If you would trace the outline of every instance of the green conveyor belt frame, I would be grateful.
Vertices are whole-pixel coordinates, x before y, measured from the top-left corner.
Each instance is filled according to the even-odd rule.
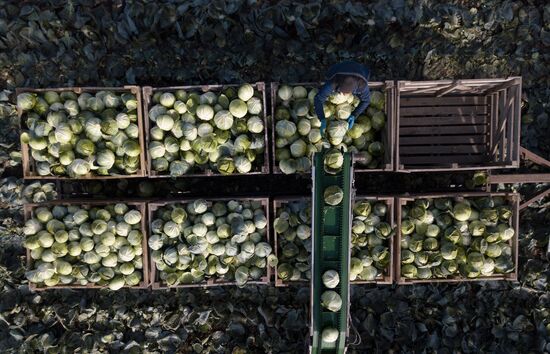
[[[354,199],[352,153],[345,153],[343,167],[339,174],[329,174],[324,171],[324,156],[327,150],[323,151],[314,155],[314,163],[312,171],[313,188],[312,219],[312,233],[313,237],[312,254],[311,301],[311,321],[310,332],[311,338],[310,353],[315,354],[346,353],[346,340],[349,334],[348,320],[349,316],[349,298],[350,236],[352,213],[352,200]],[[321,306],[321,294],[327,290],[334,290],[342,297],[342,309],[337,312],[331,312]],[[335,207],[324,203],[324,189],[332,185],[338,185],[344,191],[344,197],[341,203]],[[334,289],[326,289],[322,282],[322,274],[327,270],[337,270],[340,276],[340,284]],[[337,329],[339,333],[337,341],[332,343],[323,342],[321,336],[323,328],[332,327]]]

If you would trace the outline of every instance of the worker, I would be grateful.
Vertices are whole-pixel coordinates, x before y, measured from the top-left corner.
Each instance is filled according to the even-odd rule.
[[[359,104],[351,114],[348,119],[348,129],[352,128],[356,118],[364,112],[370,103],[370,92],[368,86],[369,70],[363,65],[354,61],[344,61],[330,67],[327,73],[325,84],[321,87],[314,100],[314,107],[317,115],[321,122],[321,135],[323,135],[326,128],[326,119],[323,106],[328,97],[335,92],[347,94],[353,94],[358,96],[360,100]]]

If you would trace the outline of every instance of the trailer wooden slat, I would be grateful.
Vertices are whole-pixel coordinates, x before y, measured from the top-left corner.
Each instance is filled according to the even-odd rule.
[[[487,98],[484,96],[465,96],[443,97],[406,97],[401,97],[400,104],[401,107],[429,106],[450,106],[457,105],[461,106],[470,105],[487,105]]]
[[[482,134],[487,133],[488,129],[486,125],[473,125],[469,126],[447,126],[431,127],[427,126],[415,127],[400,127],[400,135],[406,136],[407,135],[424,135],[428,136],[437,135],[449,135],[472,134]]]
[[[401,150],[404,157],[408,155],[421,154],[431,154],[429,155],[438,154],[479,154],[487,152],[486,146],[482,145],[428,145],[424,146],[411,146],[405,147]]]
[[[478,163],[482,162],[487,161],[486,155],[463,155],[457,154],[455,155],[437,155],[415,156],[402,156],[401,161],[402,163],[412,165],[436,165],[441,164],[450,166],[454,163]]]
[[[519,103],[516,100],[516,92],[517,86],[512,86],[514,87],[509,88],[510,93],[508,99],[508,103],[507,116],[509,117],[507,120],[507,130],[506,137],[507,149],[506,156],[507,154],[506,161],[511,163],[513,158],[512,154],[513,150],[513,145],[514,127],[515,125],[513,121],[513,117],[515,110],[515,105]]]
[[[503,121],[507,119],[506,115],[505,114],[505,103],[507,94],[506,91],[502,91],[502,93],[499,93],[500,98],[498,104],[500,113],[499,114],[499,125]],[[501,161],[505,161],[505,157],[504,153],[505,147],[506,142],[502,133],[503,132],[501,132],[497,130],[497,142],[499,142],[499,157]]]
[[[400,116],[416,116],[439,115],[461,115],[480,114],[487,115],[487,106],[448,106],[418,107],[405,107],[401,106],[400,109]]]
[[[405,137],[400,137],[400,144],[398,145],[405,147],[411,145],[416,145],[439,144],[437,145],[452,144],[454,145],[459,144],[481,144],[485,143],[487,139],[485,135],[474,135],[468,136],[458,135],[456,136],[434,136],[427,139],[424,137],[415,136]]]
[[[445,125],[472,125],[487,124],[487,116],[475,115],[471,115],[469,116],[465,115],[463,116],[437,116],[415,117],[404,117],[401,121],[401,127],[412,126],[422,126]]]

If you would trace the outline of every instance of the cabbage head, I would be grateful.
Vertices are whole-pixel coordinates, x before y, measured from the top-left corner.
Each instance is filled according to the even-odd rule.
[[[334,174],[338,173],[341,169],[343,165],[344,160],[344,156],[343,155],[339,150],[335,149],[331,149],[325,154],[324,161],[325,170],[327,173]]]
[[[288,138],[292,137],[296,132],[297,130],[296,126],[293,122],[286,120],[282,120],[277,122],[275,127],[277,134],[279,137]]]
[[[326,204],[334,206],[338,205],[342,202],[343,198],[343,191],[339,186],[333,185],[328,187],[327,187],[324,192],[324,200]]]
[[[239,99],[235,99],[233,100],[232,100],[229,106],[229,110],[232,115],[237,118],[241,118],[245,116],[248,112],[248,108],[246,103],[243,100]]]
[[[332,343],[336,342],[339,336],[339,333],[337,329],[332,327],[326,327],[328,328],[324,328],[321,335],[322,341],[328,343]]]
[[[278,89],[277,94],[280,99],[284,101],[287,101],[291,99],[293,94],[293,91],[291,87],[287,85],[283,85]]]
[[[340,296],[337,292],[330,290],[323,292],[321,296],[321,305],[325,308],[329,310],[329,311],[336,312],[340,311],[342,306],[342,300]]]
[[[322,279],[324,286],[330,289],[333,289],[337,287],[340,281],[339,275],[337,271],[333,270],[328,270],[323,273],[322,278]]]

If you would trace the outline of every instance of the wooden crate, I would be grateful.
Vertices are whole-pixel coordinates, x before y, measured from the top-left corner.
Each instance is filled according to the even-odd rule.
[[[409,197],[403,197],[397,198],[396,206],[397,228],[394,249],[396,250],[394,260],[395,275],[398,284],[405,285],[424,283],[450,283],[503,280],[512,281],[517,281],[518,275],[518,256],[519,234],[519,209],[520,195],[517,193],[496,193],[472,192],[470,193],[447,193],[427,195],[417,195]],[[514,237],[508,241],[512,249],[512,256],[514,261],[515,267],[513,272],[505,274],[496,274],[489,276],[482,276],[475,278],[465,278],[458,275],[446,278],[420,279],[409,279],[401,276],[401,232],[402,206],[417,199],[436,198],[448,198],[459,199],[481,197],[490,197],[494,197],[498,196],[503,197],[508,200],[512,208],[512,213],[511,226],[515,231]]]
[[[373,201],[380,201],[385,203],[388,207],[388,214],[386,220],[394,229],[396,225],[394,205],[396,200],[392,197],[382,197],[360,196],[356,196],[353,202],[364,200]],[[395,276],[394,271],[394,262],[390,261],[388,273],[378,277],[372,281],[355,280],[350,282],[352,285],[373,284],[392,284]],[[274,200],[272,211],[273,213],[272,220],[275,220],[277,210],[289,202],[310,201],[311,197],[281,197]],[[276,287],[287,287],[291,285],[309,286],[311,280],[303,279],[296,281],[285,281],[278,278],[277,268],[274,272]],[[279,257],[278,240],[278,235],[272,227],[274,243],[275,253]],[[395,244],[394,239],[391,239],[388,246],[390,251],[390,256],[393,261],[394,258],[394,254]]]
[[[37,174],[29,145],[21,142],[23,175],[24,179],[64,180],[75,179],[108,179],[137,178],[146,177],[147,173],[145,155],[144,121],[143,118],[141,88],[138,86],[125,86],[123,87],[77,87],[55,88],[16,88],[16,95],[27,92],[34,93],[43,93],[49,91],[60,92],[72,92],[79,94],[86,92],[93,93],[106,90],[118,93],[123,93],[127,92],[135,95],[137,100],[137,124],[139,129],[140,159],[140,167],[135,174],[127,175],[116,175],[102,176],[89,174],[77,178],[73,178],[66,176],[41,176]],[[20,127],[21,131],[27,130],[24,112],[18,108],[18,114],[20,121]]]
[[[145,131],[147,159],[147,167],[150,178],[171,178],[170,174],[160,174],[152,169],[152,160],[149,156],[148,152],[148,148],[150,140],[150,131],[149,110],[153,104],[152,99],[155,92],[172,92],[178,90],[184,90],[205,93],[211,91],[221,91],[229,87],[239,88],[241,85],[237,84],[230,84],[226,85],[199,85],[181,86],[159,87],[159,88],[148,86],[143,87],[143,95]],[[263,105],[261,117],[264,123],[264,141],[265,145],[264,158],[264,162],[259,171],[253,171],[243,174],[231,174],[234,175],[248,175],[269,174],[268,133],[266,95],[265,82],[257,82],[251,86],[261,93],[261,97]],[[216,171],[208,169],[201,173],[194,173],[186,174],[182,177],[222,176],[226,176]]]
[[[394,153],[395,121],[395,101],[396,91],[394,81],[386,81],[384,82],[368,82],[370,90],[383,90],[385,95],[385,104],[386,126],[381,139],[385,149],[383,163],[383,165],[375,169],[369,169],[365,167],[354,168],[355,172],[383,172],[394,171]],[[271,134],[272,142],[271,147],[272,171],[276,174],[283,174],[278,166],[275,157],[275,145],[276,137],[275,126],[276,122],[275,117],[275,111],[277,107],[277,93],[280,83],[271,83]],[[320,87],[322,83],[308,82],[310,83],[295,83],[287,84],[290,86],[303,86],[307,88]],[[362,158],[356,157],[354,161],[360,162]]]
[[[310,202],[312,197],[281,197],[273,200],[272,216],[271,221],[275,221],[277,209],[281,207],[289,202],[297,202],[301,201]],[[285,281],[278,278],[278,274],[277,267],[275,267],[274,270],[275,287],[286,287],[290,285],[309,286],[311,281],[307,279],[301,279],[297,281]],[[279,260],[279,265],[280,263],[278,244],[278,238],[277,233],[273,227],[271,229],[273,234],[274,244],[274,250],[275,254]]]
[[[100,207],[112,204],[123,203],[134,207],[139,210],[142,216],[140,232],[141,231],[143,236],[142,243],[142,247],[143,251],[142,256],[143,270],[142,268],[143,277],[139,285],[130,287],[126,286],[124,288],[141,289],[146,289],[150,287],[149,271],[148,246],[146,225],[147,221],[146,203],[142,202],[117,200],[109,201],[71,200],[73,201],[55,201],[44,203],[34,203],[24,204],[23,208],[25,221],[30,219],[34,210],[39,207],[52,207],[56,205],[62,205],[67,206],[71,205],[85,207]],[[36,284],[29,282],[29,288],[33,291],[42,291],[52,289],[104,289],[109,287],[92,284],[82,285],[75,285],[71,284],[65,285],[59,285],[48,287],[38,287]],[[26,264],[29,271],[33,261],[30,250],[26,248]]]
[[[396,170],[403,172],[430,171],[472,170],[507,168],[518,167],[520,158],[520,138],[521,76],[505,79],[418,81],[398,81],[396,100],[397,121],[396,143]]]
[[[395,268],[393,260],[396,253],[395,243],[394,239],[396,238],[395,233],[389,241],[389,246],[390,256],[391,260],[388,266],[388,272],[378,277],[374,280],[370,281],[366,281],[360,280],[351,281],[351,284],[392,284],[395,278]],[[394,209],[395,202],[395,198],[391,197],[378,197],[360,196],[356,196],[354,203],[357,201],[366,200],[373,202],[378,201],[382,202],[386,204],[388,208],[388,213],[385,221],[391,225],[392,229],[396,229],[395,208]]]
[[[181,284],[169,286],[162,282],[157,271],[155,263],[151,258],[149,261],[151,285],[153,290],[183,288],[203,288],[215,286],[235,286],[237,282],[224,280],[208,279],[202,283],[190,284]],[[210,207],[215,202],[226,202],[231,200],[244,201],[259,201],[264,208],[267,221],[266,243],[267,242],[271,244],[270,233],[271,224],[270,221],[270,208],[268,198],[234,197],[236,198],[216,198],[206,199]],[[192,199],[181,199],[166,201],[156,201],[148,204],[148,221],[149,219],[148,229],[149,235],[153,235],[151,228],[152,221],[155,220],[155,213],[159,208],[176,203],[184,204],[195,201],[200,198],[194,198]],[[246,284],[265,285],[270,283],[271,276],[273,269],[267,264],[266,271],[266,275],[259,280],[252,280],[247,282]]]

